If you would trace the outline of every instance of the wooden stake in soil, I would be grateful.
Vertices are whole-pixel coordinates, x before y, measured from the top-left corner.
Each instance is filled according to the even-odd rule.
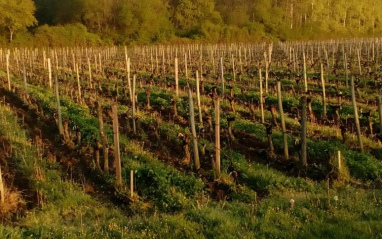
[[[136,110],[135,106],[136,100],[135,96],[136,80],[136,75],[133,76],[132,94],[133,98],[132,103],[132,114],[133,126],[133,130],[135,136],[136,133],[136,127],[135,116]]]
[[[191,128],[193,140],[194,155],[194,159],[195,169],[198,170],[200,169],[200,162],[199,158],[198,145],[196,132],[195,123],[195,118],[193,100],[192,93],[190,87],[188,91],[189,98],[189,102],[190,120]]]
[[[111,107],[112,109],[113,132],[114,138],[114,156],[115,160],[116,176],[116,180],[117,186],[121,186],[122,185],[121,166],[120,152],[119,137],[119,131],[118,116],[117,103],[113,103]]]
[[[286,160],[290,159],[289,158],[288,145],[286,129],[284,114],[283,110],[281,94],[281,79],[277,79],[277,88],[278,102],[280,117],[282,127],[282,131],[284,140],[284,155]]]
[[[220,71],[221,81],[222,87],[222,91],[221,95],[224,96],[225,87],[224,84],[224,77],[223,66],[224,68],[223,63],[223,59],[221,56],[220,61]]]
[[[102,142],[103,150],[104,169],[104,171],[107,175],[109,172],[108,153],[108,149],[109,149],[107,138],[104,131],[103,115],[102,108],[102,102],[96,100],[97,112],[99,124],[99,128]]]
[[[219,175],[220,173],[220,150],[221,152],[220,145],[220,101],[219,97],[215,96],[214,100],[215,110],[215,148],[216,152],[215,163],[215,169],[217,174]]]
[[[51,60],[52,59],[48,58],[48,71],[49,85],[51,89],[52,87],[52,75],[51,64]]]
[[[382,97],[380,96],[377,97],[378,105],[379,118],[380,128],[380,132],[382,135]]]
[[[196,73],[196,88],[197,98],[197,102],[199,117],[199,121],[200,125],[203,125],[202,112],[201,106],[200,93],[199,75],[198,71],[197,70]]]
[[[4,204],[5,200],[5,190],[3,181],[2,176],[1,165],[0,168],[0,190],[1,204]]]
[[[303,69],[304,73],[303,71],[304,77],[304,91],[307,92],[308,90],[307,74],[306,63],[305,51],[303,51]]]
[[[133,198],[134,194],[134,173],[132,169],[130,172],[130,197]]]
[[[338,151],[338,171],[340,172],[342,166],[341,165],[341,151]]]
[[[307,138],[307,127],[306,129],[307,123],[307,98],[306,96],[302,96],[301,99],[301,104],[302,110],[301,108],[302,113],[301,118],[301,163],[303,166],[307,166],[307,146],[306,142]]]
[[[179,94],[179,85],[178,70],[178,58],[175,58],[175,79],[176,95],[178,98]]]
[[[263,90],[263,85],[262,70],[263,69],[259,68],[259,72],[260,86],[260,100],[261,116],[261,123],[264,124],[265,122],[264,111],[264,107]]]
[[[323,65],[321,62],[321,77],[322,93],[323,109],[323,118],[326,119],[327,115],[326,98],[325,84],[324,73]]]
[[[6,66],[7,76],[8,86],[8,90],[11,91],[11,83],[10,78],[9,65],[9,61],[10,55],[8,52],[6,55]]]
[[[60,104],[59,87],[58,83],[57,74],[55,76],[55,85],[56,101],[57,108],[58,122],[59,133],[62,137],[64,133],[63,129],[62,118]]]
[[[23,66],[23,72],[24,86],[25,91],[27,91],[27,83],[26,70],[25,63]]]
[[[356,126],[357,132],[358,141],[361,152],[363,151],[363,143],[361,137],[360,122],[359,124],[358,110],[356,100],[355,91],[354,78],[352,75],[351,80],[351,87],[352,101],[354,113],[354,118]]]
[[[78,93],[80,105],[82,102],[81,88],[79,74],[78,64],[75,65],[76,71],[76,77],[77,79]]]

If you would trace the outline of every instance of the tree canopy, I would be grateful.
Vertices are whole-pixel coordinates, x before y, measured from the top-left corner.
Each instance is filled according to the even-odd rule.
[[[0,26],[9,33],[11,42],[14,31],[21,30],[35,24],[37,18],[39,27],[70,26],[74,24],[81,24],[91,33],[98,35],[104,43],[116,44],[166,42],[189,39],[213,42],[222,41],[252,41],[266,38],[276,40],[302,39],[365,36],[382,36],[382,2],[375,0],[362,1],[350,0],[209,0],[62,0],[0,0]],[[36,34],[36,27],[29,28],[29,34]]]
[[[9,32],[9,41],[12,42],[14,32],[24,27],[30,26],[36,24],[37,21],[34,15],[35,11],[35,6],[33,0],[0,0],[0,26],[6,28]]]

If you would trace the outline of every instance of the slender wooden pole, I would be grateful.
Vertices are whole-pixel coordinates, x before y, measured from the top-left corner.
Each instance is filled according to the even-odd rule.
[[[192,93],[190,87],[188,91],[189,98],[189,102],[190,120],[191,128],[193,140],[194,156],[194,161],[196,170],[199,170],[200,168],[200,164],[198,148],[197,136],[196,132],[195,121],[195,117],[193,101]]]
[[[301,163],[303,166],[307,166],[307,127],[306,129],[307,123],[307,98],[306,96],[302,96],[301,99],[301,108],[302,113],[301,118]]]
[[[304,77],[304,91],[307,92],[308,90],[307,74],[306,63],[305,51],[303,51],[303,69],[304,73],[303,71]]]
[[[4,204],[5,200],[5,194],[4,185],[2,177],[1,165],[0,167],[0,190],[1,204]]]
[[[104,131],[103,115],[102,108],[102,102],[98,101],[96,101],[97,109],[97,113],[98,117],[100,134],[102,142],[103,148],[103,153],[104,167],[104,171],[107,175],[109,172],[108,153],[109,148],[107,139],[106,135]]]
[[[215,109],[215,148],[216,152],[215,159],[215,169],[217,174],[219,175],[221,171],[220,168],[220,150],[221,152],[220,145],[220,101],[219,97],[216,96],[214,99]]]
[[[178,98],[179,94],[179,80],[178,76],[179,78],[178,71],[178,58],[175,58],[175,77],[176,91],[176,95]]]
[[[27,91],[27,83],[26,70],[25,63],[23,66],[23,72],[24,86],[25,91]]]
[[[265,93],[268,94],[268,87],[269,71],[269,63],[266,51],[264,52],[265,68]]]
[[[52,75],[51,64],[51,60],[52,59],[48,58],[48,75],[50,88],[52,88]]]
[[[382,97],[380,96],[377,97],[378,105],[379,118],[380,128],[380,132],[382,135]]]
[[[61,136],[64,134],[62,120],[61,110],[60,103],[59,89],[59,85],[57,77],[57,74],[55,74],[55,84],[56,102],[57,108],[58,120],[58,124],[59,132]]]
[[[134,172],[132,169],[130,172],[130,197],[133,198],[134,194]]]
[[[341,159],[341,151],[338,151],[338,171],[340,171],[342,166]]]
[[[262,70],[263,69],[259,68],[260,90],[260,100],[261,116],[261,123],[263,124],[265,123],[264,108],[263,90],[263,85]]]
[[[289,158],[288,145],[286,129],[284,114],[283,109],[282,103],[281,88],[281,81],[279,78],[277,81],[277,87],[278,103],[280,115],[281,124],[282,126],[282,130],[284,141],[284,151],[285,159],[288,160]]]
[[[8,90],[11,91],[11,83],[10,78],[9,65],[9,61],[10,55],[8,52],[6,55],[6,66],[7,76],[8,86]]]
[[[79,74],[78,64],[75,65],[76,73],[77,83],[78,89],[78,93],[80,105],[82,103],[82,99],[81,88]]]
[[[133,131],[135,135],[136,133],[136,127],[135,116],[136,110],[135,106],[136,102],[135,94],[136,82],[136,76],[134,73],[133,77],[132,94],[132,111],[133,127]]]
[[[197,98],[197,102],[199,118],[199,122],[202,126],[203,125],[202,112],[201,106],[200,93],[200,89],[199,74],[197,70],[196,72],[196,88]]]
[[[361,152],[363,151],[363,143],[361,137],[360,122],[359,124],[358,110],[356,101],[355,90],[354,82],[354,78],[352,75],[351,80],[351,87],[352,101],[354,113],[354,118],[357,130],[358,141]]]
[[[112,106],[112,117],[113,125],[114,145],[114,154],[116,173],[116,182],[117,186],[121,186],[122,185],[121,166],[120,150],[119,139],[119,131],[118,116],[117,103],[113,103]]]
[[[322,93],[323,109],[323,117],[326,118],[327,116],[326,98],[325,83],[324,74],[324,70],[322,62],[321,64],[321,77]]]
[[[220,71],[221,81],[222,87],[222,91],[221,95],[224,96],[225,87],[224,84],[224,77],[223,66],[224,68],[223,63],[223,57],[220,57]]]
[[[89,88],[92,89],[92,72],[91,67],[90,60],[91,59],[87,58],[88,65],[89,77]]]

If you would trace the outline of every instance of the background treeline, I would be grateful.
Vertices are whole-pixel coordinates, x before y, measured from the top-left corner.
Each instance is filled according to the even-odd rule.
[[[266,39],[279,40],[292,40],[320,38],[382,36],[382,2],[378,0],[204,0],[53,0],[0,0],[0,22],[2,33],[0,43],[4,45],[13,40],[13,44],[49,45],[53,46],[68,45],[82,45],[148,43],[167,43],[186,42],[194,40],[206,42],[235,42],[253,41]]]

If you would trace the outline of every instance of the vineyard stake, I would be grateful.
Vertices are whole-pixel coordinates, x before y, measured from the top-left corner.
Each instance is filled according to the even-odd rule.
[[[354,118],[356,126],[357,131],[358,141],[361,152],[363,151],[363,143],[361,137],[360,122],[359,124],[358,110],[356,101],[355,90],[354,82],[354,78],[352,75],[351,80],[351,95],[353,107],[354,113]]]
[[[281,79],[278,78],[277,81],[277,87],[278,103],[280,115],[281,124],[282,126],[282,130],[284,141],[284,155],[287,161],[289,158],[288,145],[286,129],[284,114],[283,110],[281,94]]]
[[[192,93],[190,88],[188,89],[189,101],[190,120],[192,135],[193,139],[194,155],[194,161],[196,170],[199,170],[200,168],[199,154],[198,149],[198,145],[196,132],[195,123],[195,117],[193,101]]]

